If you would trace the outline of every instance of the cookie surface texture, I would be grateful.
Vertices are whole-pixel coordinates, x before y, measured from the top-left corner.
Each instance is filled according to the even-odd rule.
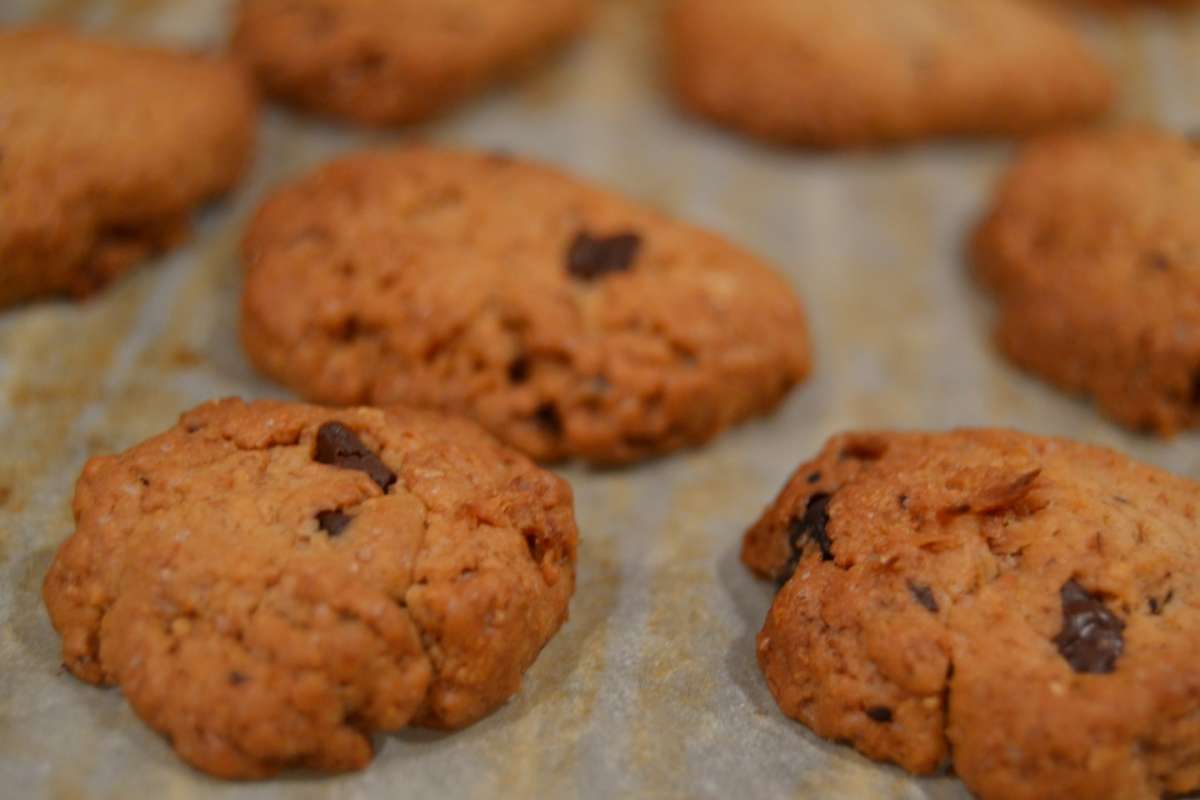
[[[465,421],[404,409],[331,409],[295,404],[225,400],[186,413],[174,428],[119,455],[91,459],[78,483],[75,501],[76,531],[58,550],[42,592],[53,623],[63,638],[63,665],[90,684],[116,684],[141,718],[169,739],[180,756],[199,769],[226,778],[262,778],[289,767],[336,771],[362,768],[372,759],[371,734],[413,724],[444,728],[463,727],[497,707],[518,690],[522,674],[565,619],[573,588],[577,538],[569,486]]]
[[[414,122],[433,116],[497,79],[532,62],[582,29],[590,16],[592,0],[288,0],[243,0],[238,9],[233,45],[269,93],[307,109],[367,124],[384,125]]]
[[[924,774],[949,765],[982,800],[1031,800],[1050,797],[1153,798],[1200,788],[1200,665],[1195,657],[1200,640],[1200,485],[1101,448],[1003,430],[966,430],[947,433],[853,433],[832,438],[814,460],[804,463],[743,541],[742,558],[758,574],[782,584],[757,641],[759,665],[780,708],[824,737],[851,742],[863,754]]]
[[[1092,396],[1105,414],[1128,427],[1165,434],[1200,424],[1200,144],[1145,128],[1049,137],[1029,145],[1000,184],[991,209],[974,236],[974,261],[983,282],[995,292],[1000,308],[995,338],[1002,352],[1020,366],[1069,391]]]
[[[55,294],[81,297],[93,293],[142,260],[179,242],[187,233],[190,214],[197,205],[230,189],[241,175],[252,150],[256,109],[250,83],[233,61],[93,40],[58,29],[0,29],[0,291],[0,307]]]
[[[403,149],[351,155],[269,197],[248,230],[243,249],[248,272],[243,303],[243,342],[256,366],[309,399],[338,405],[401,402],[465,413],[495,434],[541,461],[577,457],[600,463],[626,462],[702,442],[739,420],[770,410],[809,370],[807,329],[801,305],[787,282],[752,255],[714,236],[543,167],[502,157],[427,149]]]
[[[979,135],[1018,135],[1086,120],[1103,112],[1111,102],[1112,88],[1107,72],[1070,29],[1044,8],[1014,0],[758,0],[672,0],[665,22],[671,84],[682,106],[699,116],[768,140],[819,147],[860,146],[942,136]]]

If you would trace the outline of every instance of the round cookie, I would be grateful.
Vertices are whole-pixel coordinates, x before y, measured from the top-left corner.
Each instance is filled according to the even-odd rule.
[[[806,324],[800,304],[788,283],[751,255],[713,236],[541,166],[501,157],[422,148],[353,154],[279,191],[265,203],[247,232],[243,250],[247,268],[242,320],[244,345],[256,366],[311,400],[340,405],[402,402],[466,413],[502,439],[540,460],[580,457],[598,463],[626,462],[703,442],[729,425],[772,408],[810,369]]]
[[[1105,413],[1126,426],[1166,434],[1200,424],[1200,146],[1176,136],[1146,128],[1052,136],[1029,145],[1000,184],[991,209],[974,236],[973,250],[977,271],[1001,303],[996,339],[1001,350],[1016,363],[1066,390],[1091,395]]]
[[[187,233],[190,215],[195,206],[230,189],[241,175],[252,150],[256,112],[252,89],[241,71],[230,60],[102,42],[58,29],[0,29],[0,230],[0,307],[50,295],[84,296],[98,290],[142,260],[179,242]]]
[[[865,754],[923,774],[949,764],[981,800],[1153,798],[1200,788],[1200,484],[1142,465],[1107,449],[1002,430],[964,430],[947,433],[853,433],[832,438],[817,457],[803,465],[744,539],[742,558],[756,573],[782,583],[758,640],[758,660],[780,709],[826,738],[848,741]]]
[[[1192,8],[1197,5],[1200,0],[1048,0],[1060,4],[1089,7],[1109,11],[1127,11],[1138,8],[1165,8],[1173,11]]]
[[[180,756],[197,768],[225,778],[263,778],[289,766],[334,771],[362,768],[372,759],[371,734],[412,724],[455,729],[486,715],[518,690],[523,672],[566,618],[574,583],[577,536],[568,484],[499,444],[470,422],[407,409],[331,409],[296,404],[223,400],[193,409],[172,429],[119,455],[92,459],[83,471],[75,496],[76,531],[59,549],[42,590],[51,621],[63,637],[63,663],[90,684],[116,684],[143,721],[167,736]]]
[[[385,125],[415,122],[437,114],[505,74],[527,65],[577,33],[590,17],[591,0],[295,0],[242,0],[237,12],[234,47],[252,67],[262,86],[272,95],[314,111],[368,124]]]
[[[1010,135],[1069,124],[1094,117],[1109,107],[1113,89],[1106,71],[1071,30],[1045,10],[1014,0],[787,0],[671,0],[665,23],[670,79],[679,102],[690,112],[759,137],[786,143],[825,147],[857,146],[950,135]]]

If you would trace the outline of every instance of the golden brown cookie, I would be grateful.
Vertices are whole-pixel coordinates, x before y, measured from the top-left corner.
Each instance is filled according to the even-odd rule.
[[[1108,11],[1115,10],[1126,11],[1137,8],[1155,7],[1175,10],[1189,8],[1196,6],[1200,0],[1047,0],[1059,4],[1086,7],[1091,7]]]
[[[758,660],[780,708],[824,737],[848,741],[865,754],[923,774],[949,764],[981,800],[1043,800],[1047,798],[1150,800],[1200,787],[1200,484],[1145,466],[1107,449],[1001,430],[967,430],[948,433],[853,433],[832,438],[816,458],[802,466],[744,540],[743,559],[756,573],[783,583],[758,639]]]
[[[416,122],[437,114],[505,74],[526,66],[578,32],[588,20],[592,0],[303,0],[242,0],[238,9],[234,42],[236,50],[252,67],[263,87],[271,94],[310,110],[376,126]]]
[[[1079,122],[1102,114],[1111,103],[1112,87],[1106,71],[1075,35],[1048,12],[1018,0],[769,0],[672,0],[665,23],[671,80],[680,103],[694,113],[762,138],[788,143],[828,147],[864,145],[948,135],[1012,135]]]
[[[974,237],[974,258],[981,277],[995,292],[1001,305],[996,340],[1008,358],[1067,390],[1092,395],[1107,414],[1124,425],[1165,434],[1200,424],[1200,146],[1180,137],[1143,128],[1050,137],[1029,145],[1000,184],[992,208]]]
[[[0,307],[52,294],[82,297],[101,288],[140,261],[179,242],[187,233],[190,214],[197,205],[230,189],[241,175],[252,149],[256,111],[250,84],[232,61],[92,40],[59,29],[0,29]]]
[[[309,399],[335,404],[407,403],[467,413],[499,437],[540,460],[580,457],[595,462],[626,462],[703,442],[732,424],[770,409],[810,370],[808,339],[802,307],[787,282],[750,254],[718,238],[541,166],[501,157],[422,148],[354,154],[284,188],[268,199],[249,228],[243,247],[247,271],[243,308],[243,343],[256,366]]]
[[[522,674],[565,619],[573,588],[577,537],[570,487],[465,421],[405,409],[332,409],[284,403],[223,400],[191,410],[170,430],[119,455],[91,459],[78,483],[75,501],[76,532],[61,546],[42,589],[52,622],[63,638],[63,664],[86,682],[117,685],[141,718],[168,737],[180,756],[198,769],[227,778],[263,778],[289,766],[335,771],[363,768],[373,756],[370,735],[414,724],[457,729],[490,712],[518,690]]]

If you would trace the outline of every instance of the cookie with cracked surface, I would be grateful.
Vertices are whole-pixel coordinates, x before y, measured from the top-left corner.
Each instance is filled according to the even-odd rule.
[[[231,60],[106,42],[59,29],[0,29],[0,227],[0,307],[55,295],[82,297],[97,291],[141,261],[178,243],[186,235],[190,214],[197,205],[229,190],[239,179],[252,150],[257,105],[249,81]]]
[[[978,273],[1000,302],[995,340],[1003,353],[1018,365],[1071,392],[1090,395],[1107,415],[1124,425],[1165,435],[1200,424],[1200,144],[1146,127],[1054,136],[1030,144],[1001,182],[991,209],[975,234],[972,251]]]
[[[257,367],[310,399],[333,404],[409,403],[468,414],[497,436],[542,461],[576,457],[599,463],[626,462],[703,442],[731,424],[772,408],[810,369],[806,324],[800,304],[788,283],[752,255],[714,236],[541,166],[506,158],[421,147],[353,154],[281,190],[267,201],[248,230],[243,249],[247,270],[242,319],[244,345]]]
[[[523,672],[567,617],[578,542],[568,484],[495,441],[471,422],[396,407],[332,409],[288,403],[223,400],[190,411],[170,430],[116,456],[93,458],[84,469],[75,496],[76,531],[61,547],[44,581],[43,594],[52,622],[63,637],[63,664],[78,677],[93,684],[116,684],[141,718],[168,737],[181,757],[199,769],[226,778],[262,778],[290,766],[335,771],[362,768],[372,759],[371,733],[413,725],[460,728],[490,712],[518,690]]]
[[[237,12],[234,47],[254,71],[265,91],[309,110],[377,126],[416,122],[434,116],[499,78],[533,62],[580,31],[589,18],[592,0],[374,0],[242,0]]]
[[[948,763],[979,798],[1013,800],[1054,797],[1153,798],[1200,789],[1200,664],[1200,484],[1141,464],[1104,448],[1001,430],[963,430],[946,433],[852,433],[832,438],[817,457],[803,465],[744,539],[742,557],[755,573],[782,583],[757,642],[758,660],[779,708],[823,736],[850,742],[864,754],[924,774]]]
[[[784,0],[673,0],[666,21],[670,79],[681,105],[699,116],[768,140],[820,147],[860,146],[944,136],[1014,135],[1081,122],[1105,112],[1114,93],[1106,69],[1091,55],[1077,36],[1046,9],[1014,0]]]

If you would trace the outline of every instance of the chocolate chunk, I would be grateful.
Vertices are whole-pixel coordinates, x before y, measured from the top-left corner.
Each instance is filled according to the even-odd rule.
[[[507,372],[510,382],[517,384],[523,383],[528,380],[530,372],[530,364],[529,359],[523,356],[519,356],[510,363]]]
[[[595,280],[608,274],[628,270],[635,261],[642,244],[641,237],[631,231],[610,236],[593,236],[585,231],[580,231],[576,236],[569,247],[567,255],[567,271],[572,277],[587,281]]]
[[[345,469],[355,470],[364,472],[386,492],[396,481],[396,476],[377,455],[369,449],[349,428],[338,422],[329,422],[322,425],[317,433],[314,458],[317,462]]]
[[[1111,673],[1124,648],[1123,636],[1124,622],[1110,611],[1099,598],[1091,594],[1076,581],[1072,580],[1064,584],[1060,590],[1062,605],[1063,624],[1061,631],[1054,640],[1060,653],[1076,672],[1098,674]]]
[[[1173,590],[1168,590],[1161,600],[1155,597],[1148,598],[1148,604],[1151,615],[1160,615],[1163,609],[1173,598]]]
[[[822,472],[817,471],[810,474],[807,478],[807,482],[810,484],[815,484],[821,481],[822,476]]]
[[[790,541],[794,550],[798,552],[803,548],[805,538],[810,538],[817,543],[824,561],[833,560],[830,541],[826,532],[826,527],[829,521],[828,506],[832,496],[825,493],[817,493],[809,498],[803,517],[793,518],[790,527]]]
[[[832,561],[834,557],[826,529],[829,521],[828,506],[832,496],[826,493],[816,493],[809,498],[804,515],[800,517],[794,517],[789,524],[789,544],[791,548],[791,554],[778,580],[779,587],[788,580],[794,572],[802,555],[806,539],[810,539],[817,544],[823,561]]]
[[[320,529],[324,531],[331,536],[338,536],[347,528],[352,521],[351,517],[339,511],[325,511],[319,512],[316,516]]]
[[[936,614],[939,610],[939,606],[934,596],[930,587],[909,580],[908,587],[910,592],[915,600],[929,611]]]
[[[236,671],[231,671],[228,676],[228,681],[230,685],[235,686],[241,685],[249,681],[248,676]]]
[[[876,722],[883,723],[889,723],[893,721],[893,710],[885,706],[876,706],[866,709],[866,713],[869,718]]]
[[[563,434],[563,425],[561,417],[555,404],[548,402],[538,406],[534,413],[534,418],[538,425],[553,435],[557,436]]]

